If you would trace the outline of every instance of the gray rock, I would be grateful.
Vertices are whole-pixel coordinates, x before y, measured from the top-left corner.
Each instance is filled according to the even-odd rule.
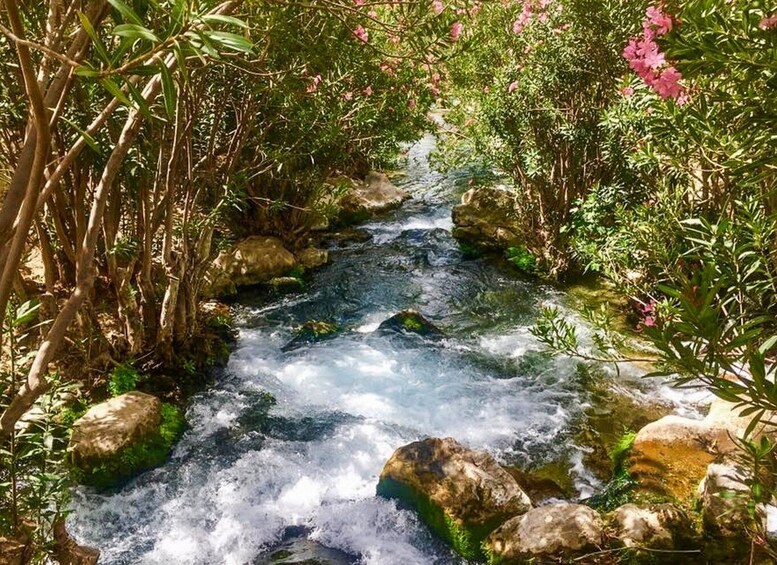
[[[762,531],[765,519],[765,509],[761,506],[757,507],[755,518],[749,515],[747,507],[750,493],[750,489],[746,483],[749,473],[744,467],[739,464],[728,462],[710,464],[705,477],[699,486],[699,496],[701,501],[703,522],[706,530],[715,536],[727,538],[739,538],[746,530],[755,531]]]
[[[259,236],[254,236],[239,242],[228,251],[220,254],[214,262],[208,276],[209,282],[205,291],[206,296],[215,297],[221,297],[235,294],[238,287],[256,285],[287,274],[297,266],[297,261],[293,254],[287,250],[279,239],[273,237]]]
[[[315,269],[328,263],[329,259],[328,252],[325,250],[309,247],[297,253],[296,258],[300,265],[306,269]]]
[[[497,188],[480,187],[472,189],[462,195],[462,204],[453,208],[453,220],[454,224],[453,235],[456,239],[476,246],[485,249],[503,250],[521,244],[520,234],[521,230],[516,211],[514,193]]]
[[[640,547],[655,549],[683,549],[693,546],[696,538],[690,519],[680,508],[671,504],[661,504],[645,508],[632,504],[627,504],[618,508],[609,515],[609,523],[616,537],[623,546],[631,548]]]
[[[402,203],[411,198],[410,194],[392,184],[385,174],[373,172],[366,177],[363,183],[355,183],[339,201],[341,222],[347,225],[367,220],[373,216],[390,210],[399,207]]]
[[[486,539],[486,549],[494,561],[502,563],[522,563],[528,560],[557,559],[563,561],[578,555],[598,550],[602,546],[604,525],[598,513],[590,507],[568,503],[557,503],[532,509],[522,516],[515,517],[502,525]]]

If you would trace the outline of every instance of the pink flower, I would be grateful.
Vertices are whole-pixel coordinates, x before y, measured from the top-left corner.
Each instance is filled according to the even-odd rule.
[[[417,106],[415,99],[410,99],[408,102],[408,108],[412,110],[416,108]]]
[[[633,95],[634,93],[634,88],[629,86],[621,88],[621,94],[625,97],[629,97]]]
[[[440,0],[434,0],[432,3],[432,7],[435,14],[437,15],[441,14],[444,10],[444,5],[442,1]]]
[[[368,33],[363,26],[359,25],[353,32],[356,38],[365,43],[368,43],[369,39]]]
[[[777,14],[768,17],[763,19],[759,22],[759,28],[763,30],[769,30],[773,28],[777,27]]]
[[[518,88],[519,84],[518,80],[514,81],[508,86],[508,93],[512,93]]]
[[[364,5],[365,4],[365,0],[354,0],[355,5],[360,6]]]
[[[320,74],[319,74],[314,77],[311,80],[306,89],[307,94],[308,93],[313,93],[317,91],[318,85],[322,82],[322,78]]]
[[[455,21],[452,25],[450,29],[450,34],[451,40],[455,42],[459,39],[463,29],[463,24],[459,21]]]
[[[369,96],[370,96],[373,94],[373,90],[371,86],[367,86],[363,91],[364,95]]]
[[[673,28],[673,22],[671,17],[664,12],[658,7],[652,6],[647,9],[646,14],[647,18],[643,24],[643,27],[648,26],[655,30],[656,35],[661,36],[667,34]]]

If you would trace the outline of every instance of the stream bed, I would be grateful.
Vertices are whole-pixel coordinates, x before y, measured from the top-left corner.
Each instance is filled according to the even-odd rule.
[[[305,293],[271,297],[266,290],[244,292],[235,305],[240,337],[228,365],[213,387],[193,398],[186,413],[190,427],[164,466],[144,474],[116,492],[101,494],[83,487],[74,492],[69,528],[80,541],[101,548],[103,564],[221,564],[312,563],[387,565],[458,565],[464,562],[431,534],[412,512],[374,495],[381,468],[397,447],[427,436],[453,437],[470,447],[489,451],[502,463],[532,467],[559,460],[567,462],[576,497],[590,496],[601,484],[583,463],[584,445],[576,445],[571,431],[591,406],[590,386],[575,360],[545,356],[529,330],[542,304],[553,303],[574,315],[564,292],[523,277],[505,261],[466,257],[451,236],[451,209],[467,186],[465,173],[440,174],[430,169],[426,159],[435,142],[429,136],[409,150],[407,169],[394,181],[414,195],[400,210],[360,227],[371,238],[330,242],[331,264],[307,277]],[[416,308],[446,332],[444,340],[432,341],[416,336],[374,332],[382,321],[405,308]],[[336,338],[287,352],[280,350],[309,319],[336,323],[345,330]],[[663,396],[671,403],[676,401],[670,388],[640,380],[637,373],[624,373],[615,384],[637,398]]]

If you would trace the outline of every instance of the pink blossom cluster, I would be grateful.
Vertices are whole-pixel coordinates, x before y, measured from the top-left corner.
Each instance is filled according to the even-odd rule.
[[[682,76],[680,72],[666,61],[665,54],[660,51],[656,38],[665,35],[670,32],[673,26],[672,17],[664,12],[660,7],[652,6],[647,9],[645,21],[643,21],[643,35],[630,40],[623,53],[624,58],[629,62],[630,68],[638,74],[646,84],[652,88],[658,95],[665,99],[674,99],[678,104],[682,104],[688,99],[684,88],[680,83]]]
[[[762,19],[759,23],[759,28],[765,31],[777,27],[777,13],[768,17]]]
[[[523,5],[522,10],[518,17],[513,24],[512,31],[516,34],[520,34],[528,24],[536,18],[539,22],[544,23],[548,21],[549,17],[549,9],[553,3],[553,0],[539,0],[535,2],[534,0],[522,0]],[[560,13],[563,9],[562,3],[556,4],[556,11]]]

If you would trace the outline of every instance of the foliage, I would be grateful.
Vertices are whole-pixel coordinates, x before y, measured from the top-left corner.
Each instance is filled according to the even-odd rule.
[[[509,247],[505,253],[508,261],[514,265],[520,270],[527,273],[532,273],[536,267],[536,258],[529,250],[524,247]]]
[[[62,406],[62,397],[71,391],[72,387],[66,386],[54,374],[50,390],[38,399],[35,407],[16,428],[9,442],[0,449],[0,537],[30,536],[34,554],[30,562],[43,564],[50,556],[53,546],[53,528],[55,523],[65,516],[69,495],[67,472],[62,464],[68,426],[54,418]],[[3,333],[9,340],[8,357],[9,365],[0,372],[0,407],[6,407],[8,400],[8,391],[13,391],[22,373],[31,361],[30,342],[39,324],[35,324],[40,304],[34,301],[28,301],[16,307],[9,307],[3,322]]]
[[[135,390],[139,375],[137,370],[129,364],[122,364],[114,369],[110,376],[108,386],[108,390],[112,397],[116,397],[131,391]]]
[[[570,265],[567,225],[574,204],[597,185],[626,186],[633,176],[618,147],[601,124],[605,113],[618,97],[616,88],[626,64],[620,57],[623,44],[638,22],[644,7],[642,2],[570,0],[562,2],[490,3],[479,14],[469,49],[450,63],[454,108],[447,118],[454,125],[444,137],[453,146],[465,145],[516,180],[525,245],[552,275],[561,275]]]

